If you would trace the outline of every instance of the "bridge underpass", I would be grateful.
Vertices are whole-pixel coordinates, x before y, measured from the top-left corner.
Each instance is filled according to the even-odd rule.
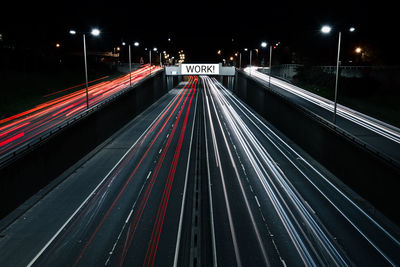
[[[51,266],[55,264],[79,266],[96,265],[118,265],[235,266],[277,266],[296,265],[300,262],[305,265],[398,265],[397,252],[399,248],[398,229],[376,211],[371,214],[372,206],[344,184],[328,170],[261,116],[220,83],[221,77],[196,76],[178,73],[172,75],[186,76],[188,80],[180,83],[77,163],[62,181],[2,231],[0,258],[3,266],[38,265]],[[228,75],[230,83],[234,84],[233,75]]]

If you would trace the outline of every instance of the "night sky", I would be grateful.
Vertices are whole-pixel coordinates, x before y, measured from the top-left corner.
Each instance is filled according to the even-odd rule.
[[[365,44],[370,45],[383,60],[377,62],[394,64],[398,61],[397,20],[395,5],[379,1],[370,2],[364,1],[244,1],[237,3],[230,1],[164,1],[160,3],[152,1],[73,1],[55,1],[49,5],[47,2],[39,4],[35,1],[23,4],[16,0],[6,6],[2,3],[2,15],[0,19],[0,32],[3,36],[3,42],[30,43],[36,42],[41,43],[61,42],[68,38],[68,32],[71,28],[81,31],[88,31],[93,27],[98,27],[102,30],[101,44],[97,44],[97,49],[110,50],[123,41],[130,43],[137,40],[145,47],[156,46],[164,50],[173,50],[184,49],[189,61],[216,61],[216,49],[222,49],[226,56],[245,47],[258,49],[262,40],[274,42],[280,41],[284,46],[291,46],[305,54],[318,56],[320,50],[330,49],[328,56],[332,57],[336,48],[336,34],[332,33],[330,37],[324,36],[319,32],[321,25],[329,24],[338,29],[345,31],[351,26],[357,27],[357,32],[351,36],[343,35],[344,45]],[[172,38],[172,43],[168,44],[167,38]]]

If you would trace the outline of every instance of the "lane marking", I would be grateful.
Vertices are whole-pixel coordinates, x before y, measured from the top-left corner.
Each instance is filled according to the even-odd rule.
[[[261,207],[257,197],[258,196],[254,195],[256,201],[259,208]]]
[[[189,170],[190,160],[190,157],[192,149],[192,144],[194,129],[196,119],[196,115],[198,98],[198,94],[197,93],[196,99],[193,120],[191,135],[189,147],[188,157],[187,162],[185,178],[184,189],[182,197],[182,202],[181,206],[180,217],[178,227],[177,237],[175,249],[174,260],[173,267],[177,267],[179,252],[179,246],[181,238],[184,209],[185,204],[186,200],[187,189]]]
[[[136,145],[139,141],[148,131],[161,116],[171,105],[175,100],[178,96],[177,94],[160,113],[153,121],[148,127],[139,137],[134,143],[105,176],[88,196],[66,221],[59,229],[49,240],[35,256],[28,264],[27,267],[29,267],[33,265],[36,261],[63,230],[75,216],[89,200],[95,193],[98,189],[115,169],[124,159]]]

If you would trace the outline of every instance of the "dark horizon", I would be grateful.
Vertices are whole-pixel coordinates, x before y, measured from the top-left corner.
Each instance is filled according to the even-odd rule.
[[[396,47],[398,43],[395,37],[395,10],[385,5],[374,6],[356,1],[341,1],[329,4],[316,2],[301,3],[297,2],[275,3],[268,3],[257,1],[250,1],[239,5],[226,1],[217,2],[203,1],[191,6],[181,0],[171,3],[155,4],[150,6],[146,3],[118,3],[110,5],[103,2],[87,2],[69,1],[68,4],[60,4],[56,6],[49,6],[32,3],[24,4],[23,10],[12,4],[6,9],[9,16],[1,18],[0,29],[3,43],[28,47],[43,47],[71,39],[68,32],[71,28],[81,32],[87,31],[96,26],[103,32],[92,49],[108,51],[124,42],[129,43],[140,41],[142,47],[158,47],[162,50],[170,50],[173,54],[182,49],[187,55],[187,62],[218,62],[222,59],[215,54],[218,49],[223,49],[227,58],[244,48],[260,48],[260,41],[281,42],[282,46],[311,58],[322,59],[322,63],[334,62],[337,38],[337,30],[343,30],[343,45],[349,49],[357,45],[368,46],[376,58],[371,64],[384,65],[395,65],[398,61],[398,53],[387,47]],[[325,24],[331,25],[335,29],[329,36],[323,36],[318,29]],[[347,29],[352,26],[356,28],[356,32],[347,35]],[[171,37],[171,42],[166,41]]]

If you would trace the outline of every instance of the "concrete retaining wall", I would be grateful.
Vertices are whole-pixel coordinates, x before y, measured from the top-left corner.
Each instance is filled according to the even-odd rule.
[[[370,150],[365,148],[362,143],[353,140],[351,136],[344,133],[325,120],[296,105],[278,94],[270,91],[268,88],[239,71],[235,83],[234,91],[239,97],[279,130],[296,143],[351,188],[372,204],[393,221],[400,225],[400,210],[395,203],[400,202],[398,191],[400,183],[400,169],[393,165]]]
[[[95,148],[142,111],[153,103],[168,91],[163,72],[159,72],[153,77],[147,79],[134,86],[131,90],[103,106],[102,108],[66,128],[45,142],[40,144],[32,150],[22,155],[17,159],[0,169],[0,201],[1,205],[0,218],[2,218],[21,204],[26,200],[48,184],[54,179]]]

